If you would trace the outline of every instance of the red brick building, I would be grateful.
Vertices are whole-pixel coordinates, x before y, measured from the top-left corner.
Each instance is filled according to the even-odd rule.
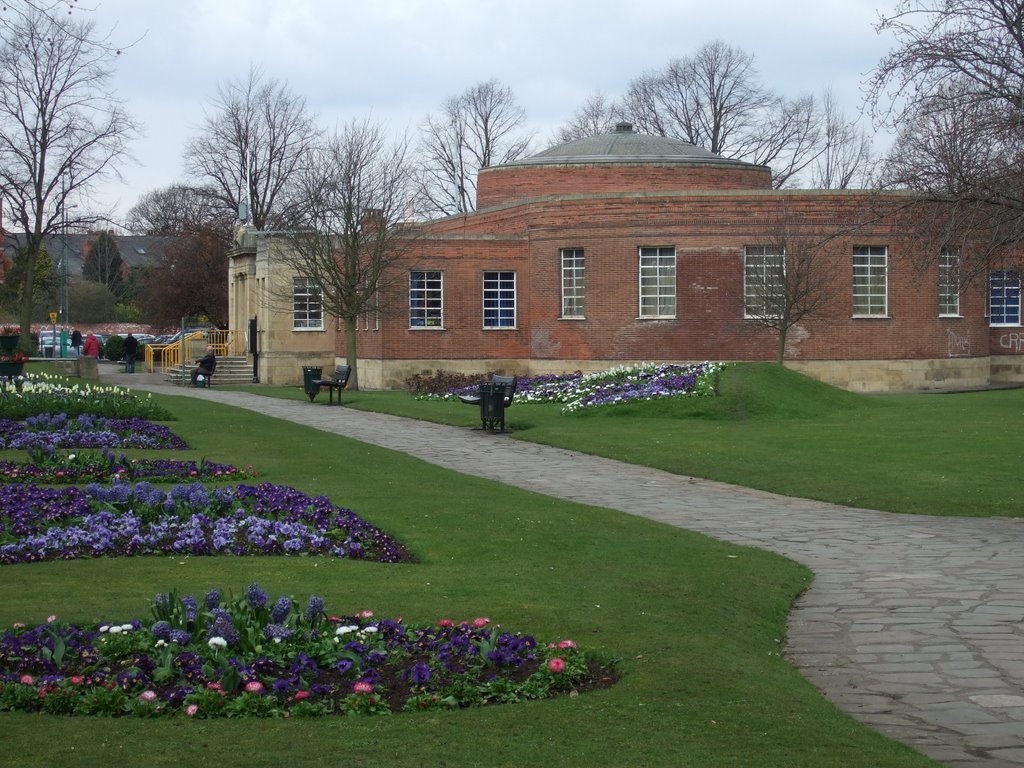
[[[776,359],[778,334],[757,321],[783,252],[815,242],[814,265],[825,301],[790,329],[785,347],[785,364],[854,390],[944,389],[1023,381],[1019,271],[993,272],[988,285],[959,286],[956,253],[937,256],[925,270],[913,249],[921,245],[876,211],[880,195],[870,191],[773,190],[769,168],[726,159],[675,139],[635,134],[627,124],[612,133],[570,142],[517,162],[480,171],[476,212],[424,224],[408,262],[408,290],[401,313],[364,319],[357,342],[361,386],[399,388],[410,374],[438,369],[527,375],[603,368],[639,361],[743,361]],[[339,363],[345,355],[343,334],[332,334]]]

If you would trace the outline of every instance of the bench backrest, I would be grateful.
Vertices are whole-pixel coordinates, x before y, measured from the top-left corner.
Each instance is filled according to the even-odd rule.
[[[346,385],[351,373],[351,367],[347,365],[336,366],[334,374],[334,379],[342,384],[342,388]]]

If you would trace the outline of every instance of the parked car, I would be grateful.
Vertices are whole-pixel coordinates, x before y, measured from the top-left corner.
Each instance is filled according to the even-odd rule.
[[[38,335],[38,346],[39,354],[44,357],[55,357],[54,350],[60,346],[60,331],[55,332],[52,330],[42,330]],[[55,354],[59,355],[59,351]]]

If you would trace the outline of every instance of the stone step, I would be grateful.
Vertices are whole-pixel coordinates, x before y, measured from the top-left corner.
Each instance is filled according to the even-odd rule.
[[[253,373],[252,362],[244,357],[218,357],[216,371],[214,375],[214,386],[221,384],[248,384],[253,382]],[[182,368],[179,366],[162,371],[169,383],[180,385],[184,382],[187,386],[190,381],[191,366],[186,367],[183,376]]]

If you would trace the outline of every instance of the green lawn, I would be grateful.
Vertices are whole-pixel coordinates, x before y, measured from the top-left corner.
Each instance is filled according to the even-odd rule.
[[[781,656],[788,607],[811,579],[806,569],[785,559],[604,509],[572,504],[456,474],[403,455],[249,412],[187,397],[163,397],[179,418],[173,427],[196,447],[196,455],[262,469],[265,479],[330,496],[402,539],[422,562],[393,566],[310,558],[143,558],[32,564],[0,567],[0,625],[41,621],[53,612],[70,622],[143,616],[155,591],[203,591],[215,585],[238,592],[255,579],[273,596],[322,594],[331,613],[373,609],[378,616],[400,615],[415,622],[485,615],[505,627],[531,632],[544,640],[570,639],[621,661],[622,681],[610,689],[547,702],[455,712],[312,720],[117,720],[0,714],[0,746],[6,766],[156,765],[323,766],[737,766],[836,767],[923,766],[935,764],[903,746],[887,740],[831,707]],[[719,402],[644,406],[627,419],[609,414],[566,418],[551,406],[515,406],[508,412],[515,437],[564,445],[699,474],[694,467],[740,472],[744,460],[729,458],[730,446],[789,463],[791,476],[811,473],[780,444],[757,448],[790,432],[792,446],[864,423],[891,431],[900,413],[909,427],[915,399],[859,398],[785,376],[779,394],[767,390],[775,371],[724,378]],[[375,408],[472,426],[475,410],[460,404],[421,403],[399,393],[345,393],[346,407]],[[960,401],[972,418],[980,411],[998,427],[993,404],[1003,395],[1024,406],[1020,393],[994,393]],[[942,417],[937,414],[919,425],[918,443]],[[928,410],[959,399],[928,396]],[[833,436],[835,442],[853,447],[856,438]],[[892,474],[880,474],[876,484],[892,485]],[[738,381],[753,388],[741,397]],[[969,482],[957,473],[951,485]]]
[[[1024,516],[1024,502],[1018,480],[1024,456],[1024,389],[949,394],[861,395],[842,391],[772,364],[745,364],[728,367],[722,376],[719,399],[674,399],[564,416],[557,405],[515,403],[505,414],[513,438],[578,450],[681,474],[713,479],[785,494],[880,510],[933,515]],[[457,402],[419,401],[402,392],[345,392],[346,406],[458,425],[478,425],[477,409]],[[293,390],[281,389],[283,396],[294,396]]]

